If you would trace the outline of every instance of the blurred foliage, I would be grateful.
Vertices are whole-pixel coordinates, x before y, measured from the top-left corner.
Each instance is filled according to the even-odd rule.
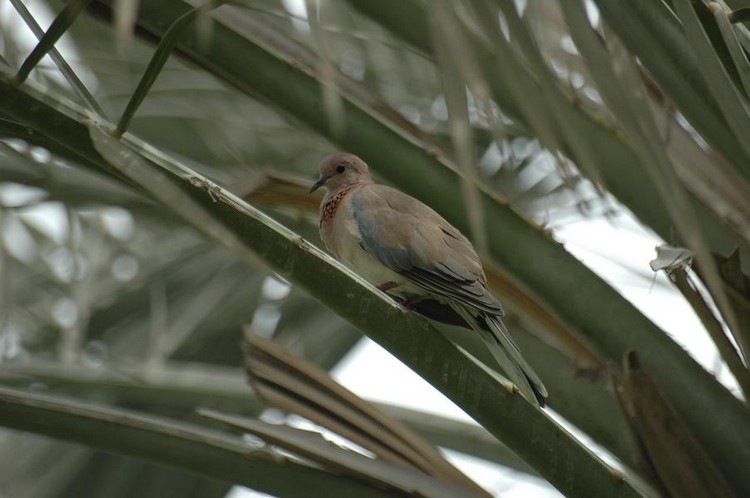
[[[271,271],[264,251],[253,265],[238,247],[223,245],[201,226],[189,204],[169,203],[157,192],[161,175],[132,177],[98,159],[101,152],[72,128],[56,129],[55,115],[86,108],[74,122],[116,125],[132,100],[143,99],[127,129],[128,146],[148,165],[173,162],[243,196],[270,217],[319,246],[316,216],[302,195],[322,156],[340,148],[363,155],[378,178],[424,199],[476,240],[496,292],[510,310],[512,327],[526,355],[550,387],[550,407],[617,460],[620,471],[643,495],[665,495],[691,484],[683,476],[696,474],[706,490],[715,482],[739,496],[750,492],[750,425],[744,397],[750,388],[747,272],[750,253],[750,150],[746,139],[750,124],[750,32],[726,16],[744,2],[573,0],[358,1],[252,0],[204,3],[179,30],[168,28],[201,2],[143,0],[95,1],[59,29],[62,38],[39,41],[28,27],[31,17],[46,30],[56,15],[88,2],[14,1],[0,5],[0,275],[0,382],[33,393],[58,394],[199,426],[195,405],[257,415],[260,410],[248,388],[247,402],[218,384],[243,379],[239,346],[243,326],[274,340],[330,371],[362,337],[352,325]],[[649,321],[551,239],[557,229],[584,219],[618,220],[631,215],[668,244],[684,248],[686,259],[661,263],[709,329],[738,385],[734,396]],[[202,477],[9,430],[0,433],[0,473],[0,490],[15,496],[225,496],[228,474]],[[680,439],[717,464],[704,483],[690,461],[661,471],[644,436],[672,445],[638,402],[638,389],[615,395],[623,379],[622,359],[635,349],[652,395],[680,425]],[[465,445],[466,427],[438,423],[420,431],[431,441],[532,472],[502,445]],[[23,83],[13,78],[29,55],[53,44],[58,53],[41,58]],[[463,333],[440,329],[482,360],[486,354]],[[19,108],[16,97],[27,89],[40,105]],[[150,62],[158,45],[167,57],[162,68]],[[521,442],[504,442],[520,456],[530,449]],[[652,273],[627,266],[649,286]],[[49,104],[49,122],[30,117]],[[397,416],[418,427],[420,413]],[[73,70],[64,77],[61,59]]]

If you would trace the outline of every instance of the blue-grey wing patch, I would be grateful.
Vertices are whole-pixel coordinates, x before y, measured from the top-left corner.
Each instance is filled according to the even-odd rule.
[[[383,226],[362,210],[355,199],[353,203],[354,218],[361,233],[363,249],[374,257],[388,268],[399,273],[409,269],[413,266],[409,252],[403,245],[390,243],[392,238],[382,236],[383,234]]]
[[[428,207],[416,200],[398,191],[381,186],[373,186],[368,189],[360,189],[352,198],[353,218],[360,232],[363,249],[388,268],[406,277],[416,285],[436,294],[461,302],[488,313],[503,316],[501,304],[487,291],[484,274],[479,260],[469,242],[454,228]],[[386,202],[384,195],[390,197]]]

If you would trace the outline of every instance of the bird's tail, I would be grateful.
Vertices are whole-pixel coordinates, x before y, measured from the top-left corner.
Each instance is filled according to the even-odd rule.
[[[479,333],[487,345],[495,360],[522,394],[532,403],[542,407],[546,404],[545,400],[548,394],[541,380],[524,358],[510,335],[508,330],[499,316],[483,313],[479,318],[486,322],[489,331],[480,326],[475,317],[459,303],[452,303],[452,306],[473,329]]]

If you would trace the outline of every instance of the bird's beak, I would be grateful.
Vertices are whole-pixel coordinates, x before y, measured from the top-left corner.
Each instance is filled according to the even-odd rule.
[[[329,177],[325,176],[321,176],[311,187],[309,191],[310,194],[325,184]]]

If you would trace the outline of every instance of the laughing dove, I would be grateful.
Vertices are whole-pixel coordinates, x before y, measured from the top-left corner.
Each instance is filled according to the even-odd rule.
[[[320,177],[311,188],[311,192],[326,184],[328,191],[320,206],[320,232],[324,244],[335,257],[356,271],[371,283],[416,311],[425,311],[427,307],[420,309],[420,303],[438,301],[453,317],[447,320],[445,309],[438,320],[470,327],[481,335],[497,362],[527,399],[534,404],[544,406],[547,392],[539,378],[522,356],[501,319],[504,313],[500,303],[488,290],[485,275],[480,260],[468,239],[433,210],[416,199],[387,186],[375,184],[369,174],[367,165],[355,155],[340,153],[325,157],[320,166]]]

